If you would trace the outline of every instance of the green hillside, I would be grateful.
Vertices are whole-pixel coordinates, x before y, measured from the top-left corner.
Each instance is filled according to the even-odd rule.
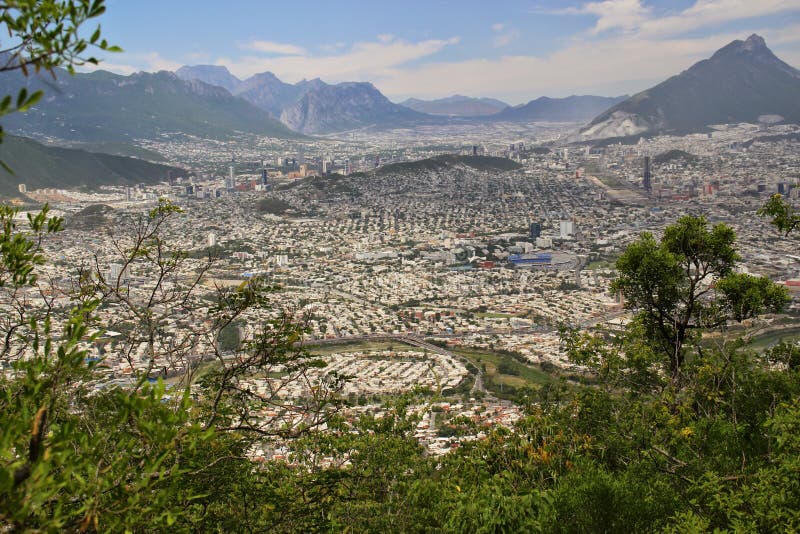
[[[0,145],[0,159],[14,171],[13,175],[4,169],[0,169],[0,197],[16,196],[18,184],[23,183],[30,189],[54,187],[58,188],[115,184],[152,183],[164,180],[168,171],[172,171],[174,176],[182,176],[186,174],[186,170],[128,157],[89,152],[82,150],[46,146],[30,139],[12,136],[7,136]]]

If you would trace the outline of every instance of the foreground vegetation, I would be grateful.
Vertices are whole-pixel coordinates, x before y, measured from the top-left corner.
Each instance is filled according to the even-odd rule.
[[[470,350],[461,354],[486,369],[488,381],[514,387],[511,377],[538,387],[525,388],[525,416],[513,429],[482,427],[484,438],[465,443],[445,457],[431,458],[413,437],[419,417],[409,406],[430,401],[413,393],[387,402],[386,416],[345,419],[337,414],[336,382],[303,409],[316,415],[295,427],[260,425],[249,410],[281,401],[250,396],[236,384],[256,368],[268,374],[279,363],[283,380],[299,380],[303,370],[321,364],[295,345],[303,329],[291,322],[271,323],[254,340],[242,343],[240,360],[219,359],[191,381],[172,381],[172,390],[143,378],[127,388],[95,389],[97,366],[87,352],[105,325],[96,322],[105,306],[122,302],[111,281],[85,283],[65,317],[57,310],[16,309],[25,317],[11,328],[5,323],[4,373],[0,387],[0,522],[9,531],[210,531],[495,532],[730,531],[783,532],[800,528],[800,439],[800,349],[784,343],[762,354],[741,343],[699,344],[701,332],[782,307],[786,294],[766,280],[735,274],[734,235],[722,225],[709,229],[703,218],[685,218],[668,229],[661,243],[646,234],[619,259],[617,283],[639,315],[624,333],[563,332],[572,361],[589,368],[597,383],[577,387],[519,364],[511,355]],[[0,284],[6,297],[35,284],[38,266],[45,262],[40,239],[59,228],[60,220],[41,214],[24,230],[12,223],[13,210],[4,208]],[[217,337],[248,306],[262,305],[260,294],[270,291],[254,282],[220,294],[211,331]],[[292,438],[287,460],[253,463],[248,452],[268,445],[274,438]],[[154,231],[131,254],[132,261],[162,261],[145,257],[161,242]],[[177,211],[167,203],[147,214],[150,229]],[[166,254],[161,265],[168,268],[181,258]],[[468,419],[456,422],[462,428],[478,424]],[[672,329],[686,331],[680,345]],[[696,276],[713,271],[706,284]]]

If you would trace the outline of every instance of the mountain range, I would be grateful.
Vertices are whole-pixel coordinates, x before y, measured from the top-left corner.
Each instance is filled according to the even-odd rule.
[[[474,117],[495,115],[509,106],[505,103],[499,100],[491,98],[476,98],[458,95],[448,97],[434,100],[422,100],[414,98],[409,98],[399,104],[418,112],[434,115],[438,115],[462,117]]]
[[[226,84],[234,95],[240,96],[276,117],[292,130],[305,134],[326,134],[367,127],[380,128],[406,127],[421,124],[448,124],[454,120],[475,122],[496,121],[530,122],[535,121],[568,122],[587,121],[627,97],[573,96],[565,98],[542,97],[519,106],[511,107],[501,101],[490,98],[476,98],[459,95],[428,101],[411,98],[397,104],[391,102],[372,83],[352,82],[328,84],[319,79],[289,84],[282,81],[271,72],[259,73],[241,82],[223,67],[206,65],[180,67],[175,74],[187,80],[198,80],[210,84]]]
[[[519,106],[509,107],[492,116],[493,120],[501,121],[550,122],[587,122],[609,108],[626,99],[628,95],[617,97],[607,97],[587,95],[574,95],[563,98],[541,97]]]
[[[289,84],[267,71],[241,81],[223,66],[199,65],[182,67],[175,72],[139,73],[123,76],[104,71],[71,75],[58,70],[55,77],[33,76],[26,78],[16,71],[0,74],[0,93],[14,95],[22,85],[30,90],[45,89],[45,97],[27,113],[4,116],[3,127],[12,134],[77,141],[132,144],[136,139],[156,139],[166,134],[177,133],[204,138],[227,138],[241,133],[286,138],[343,132],[363,128],[384,129],[404,127],[503,121],[591,122],[575,139],[585,141],[629,136],[706,131],[711,124],[764,121],[800,121],[800,72],[774,56],[762,38],[754,34],[744,41],[735,41],[681,73],[631,97],[572,96],[564,98],[541,97],[519,106],[510,107],[494,99],[456,96],[430,101],[410,99],[400,104],[393,103],[369,82],[326,83],[317,78]]]
[[[198,80],[208,84],[223,83],[228,85],[233,95],[241,97],[277,118],[294,131],[306,134],[324,134],[366,127],[387,127],[406,126],[414,123],[431,122],[434,118],[391,102],[369,82],[347,82],[335,84],[328,84],[319,79],[304,80],[294,84],[285,83],[270,72],[257,74],[243,81],[239,80],[222,67],[203,65],[181,67],[175,74],[188,81]]]
[[[800,72],[775,56],[760,36],[753,34],[744,41],[736,40],[717,51],[708,59],[700,61],[684,71],[651,88],[634,95],[598,115],[581,133],[580,137],[584,140],[659,134],[682,134],[708,131],[710,125],[746,122],[774,121],[800,122]]]
[[[178,133],[208,138],[226,138],[241,132],[283,138],[299,136],[266,112],[244,99],[235,97],[224,88],[195,80],[183,80],[173,73],[165,71],[154,73],[139,72],[125,77],[105,71],[70,75],[65,71],[57,70],[55,76],[34,75],[27,78],[16,72],[5,72],[0,77],[0,94],[16,94],[20,87],[27,87],[29,91],[43,89],[45,97],[27,113],[14,113],[3,118],[3,127],[14,134],[52,137],[74,141],[128,142],[135,139],[146,138],[152,139],[166,133]]]

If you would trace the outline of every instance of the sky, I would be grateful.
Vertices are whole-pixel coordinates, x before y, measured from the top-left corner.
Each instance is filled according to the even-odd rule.
[[[731,41],[758,33],[781,60],[800,68],[800,0],[597,0],[593,1],[513,0],[300,0],[288,1],[240,0],[107,0],[107,12],[99,19],[104,37],[125,50],[117,54],[100,54],[101,68],[123,74],[139,71],[175,70],[183,65],[209,64],[225,66],[240,79],[269,70],[288,83],[319,77],[327,82],[369,81],[395,102],[411,97],[430,99],[457,94],[494,97],[515,105],[542,96],[560,97],[576,94],[618,95],[635,93],[691,66]]]

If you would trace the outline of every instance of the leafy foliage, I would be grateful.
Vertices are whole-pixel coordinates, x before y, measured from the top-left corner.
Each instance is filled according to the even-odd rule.
[[[771,224],[787,236],[800,228],[800,214],[796,213],[792,205],[779,194],[772,195],[767,203],[758,210],[758,214],[763,217],[772,217]]]
[[[19,70],[26,76],[32,71],[36,73],[43,71],[54,75],[56,68],[63,67],[73,74],[75,66],[99,63],[95,57],[85,55],[90,47],[113,53],[122,49],[108,43],[101,35],[100,26],[96,28],[88,39],[82,36],[80,30],[88,21],[100,16],[105,10],[104,0],[9,0],[0,5],[0,23],[8,32],[10,45],[5,48],[3,57],[0,61],[0,72]],[[38,90],[31,92],[23,86],[14,97],[8,93],[0,101],[0,116],[26,111],[41,99],[44,91]]]
[[[788,298],[785,290],[767,279],[733,272],[739,257],[734,247],[735,235],[731,228],[723,224],[716,224],[710,230],[704,217],[684,216],[674,224],[667,227],[661,241],[657,242],[652,234],[646,233],[626,250],[617,262],[618,276],[612,285],[612,290],[621,292],[626,300],[626,306],[638,313],[638,319],[645,332],[665,358],[672,380],[678,380],[686,357],[685,343],[696,338],[700,329],[721,327],[731,320],[740,322],[763,312],[781,310]]]

